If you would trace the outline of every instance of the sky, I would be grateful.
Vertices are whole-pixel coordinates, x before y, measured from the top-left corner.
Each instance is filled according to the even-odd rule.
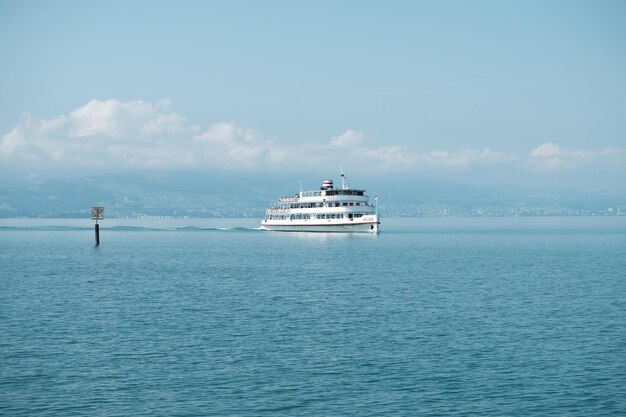
[[[73,176],[132,169],[239,171],[257,175],[299,172],[299,178],[337,172],[340,160],[348,172],[406,178],[441,178],[478,183],[511,182],[625,190],[626,186],[626,1],[341,1],[290,2],[286,1],[14,1],[0,0],[0,168],[8,176],[44,172]]]

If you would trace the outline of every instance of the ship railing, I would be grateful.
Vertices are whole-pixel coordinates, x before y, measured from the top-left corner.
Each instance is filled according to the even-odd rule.
[[[281,197],[277,200],[281,203],[294,203],[299,201],[299,198],[297,197]]]

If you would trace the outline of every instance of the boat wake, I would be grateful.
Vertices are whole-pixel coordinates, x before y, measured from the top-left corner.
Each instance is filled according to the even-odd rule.
[[[173,227],[147,227],[129,226],[125,225],[121,226],[112,226],[108,227],[100,224],[100,231],[127,232],[254,232],[261,231],[260,227],[245,227],[241,226],[227,227],[201,227],[195,226]],[[0,233],[13,231],[18,232],[30,232],[34,231],[43,232],[93,232],[93,226],[61,226],[51,225],[49,226],[0,226]]]

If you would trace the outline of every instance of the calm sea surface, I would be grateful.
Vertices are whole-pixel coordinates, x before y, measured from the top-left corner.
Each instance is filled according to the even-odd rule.
[[[94,247],[93,224],[88,220],[0,220],[0,415],[19,415],[300,416],[372,415],[626,416],[626,217],[598,218],[384,219],[380,235],[277,233],[257,231],[258,220],[103,220],[100,247]]]

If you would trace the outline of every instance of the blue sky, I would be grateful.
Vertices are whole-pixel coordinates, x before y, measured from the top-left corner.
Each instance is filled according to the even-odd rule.
[[[622,1],[475,1],[355,2],[63,1],[0,1],[0,164],[14,171],[47,169],[78,173],[136,168],[244,170],[254,172],[307,170],[329,172],[342,160],[352,171],[466,179],[476,181],[530,179],[537,184],[550,181],[573,186],[584,178],[589,185],[623,186],[626,161],[626,3]]]

